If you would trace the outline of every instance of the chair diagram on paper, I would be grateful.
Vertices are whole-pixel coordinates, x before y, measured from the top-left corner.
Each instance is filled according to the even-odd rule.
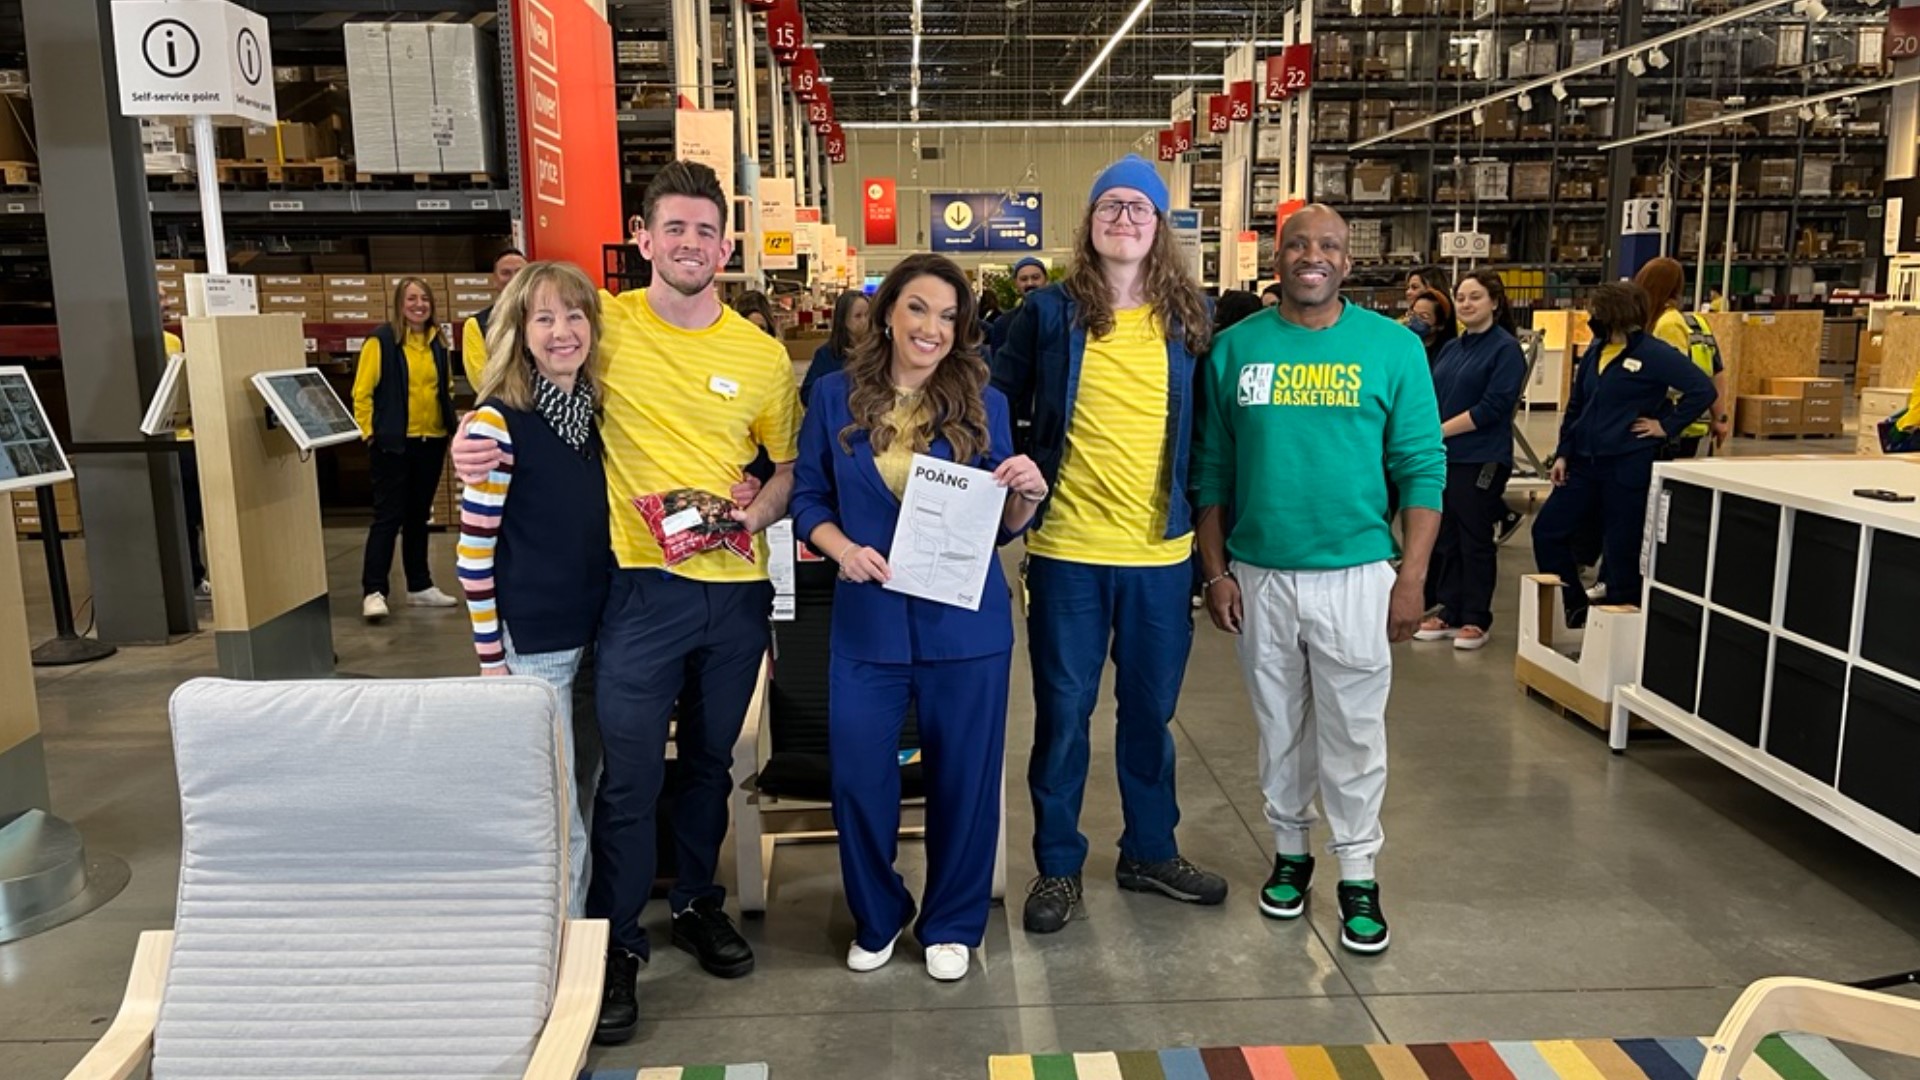
[[[887,589],[977,611],[991,559],[1007,492],[994,481],[991,473],[916,454],[904,494],[889,561],[894,572]]]

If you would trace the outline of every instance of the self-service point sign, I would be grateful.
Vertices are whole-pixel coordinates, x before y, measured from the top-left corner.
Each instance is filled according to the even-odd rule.
[[[226,117],[267,124],[277,121],[268,20],[226,0],[117,0],[111,6],[121,113],[133,116],[197,116]]]

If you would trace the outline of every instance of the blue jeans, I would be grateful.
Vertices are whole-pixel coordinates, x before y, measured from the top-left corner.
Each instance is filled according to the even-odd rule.
[[[590,846],[575,771],[575,743],[572,720],[573,684],[584,648],[529,654],[516,652],[509,626],[502,622],[502,634],[508,668],[512,674],[542,679],[556,690],[561,706],[561,726],[567,793],[567,815],[570,881],[567,909],[570,918],[582,918],[590,870]]]
[[[1071,876],[1081,872],[1089,845],[1078,824],[1089,768],[1089,727],[1109,652],[1115,664],[1117,715],[1115,746],[1124,821],[1119,847],[1127,858],[1152,862],[1176,857],[1175,749],[1168,725],[1175,710],[1192,641],[1191,574],[1187,559],[1166,567],[1099,566],[1038,557],[1029,559],[1029,646],[1036,707],[1035,742],[1027,773],[1036,822],[1034,853],[1041,876]]]

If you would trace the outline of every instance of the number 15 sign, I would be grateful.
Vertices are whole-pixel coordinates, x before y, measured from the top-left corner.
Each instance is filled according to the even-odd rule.
[[[1309,43],[1286,46],[1279,54],[1268,56],[1265,61],[1264,96],[1267,101],[1282,101],[1310,88],[1312,81],[1313,46]]]

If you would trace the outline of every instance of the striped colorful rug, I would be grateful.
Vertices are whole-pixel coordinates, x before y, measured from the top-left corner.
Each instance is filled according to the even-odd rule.
[[[989,1080],[1693,1080],[1704,1059],[1707,1039],[1642,1038],[1349,1046],[1278,1046],[1168,1049],[1157,1051],[993,1056],[989,1061]],[[1825,1038],[1791,1034],[1766,1038],[1740,1080],[1871,1080]]]
[[[762,1065],[666,1065],[666,1067],[640,1068],[591,1068],[580,1075],[580,1080],[766,1080],[766,1067]]]

